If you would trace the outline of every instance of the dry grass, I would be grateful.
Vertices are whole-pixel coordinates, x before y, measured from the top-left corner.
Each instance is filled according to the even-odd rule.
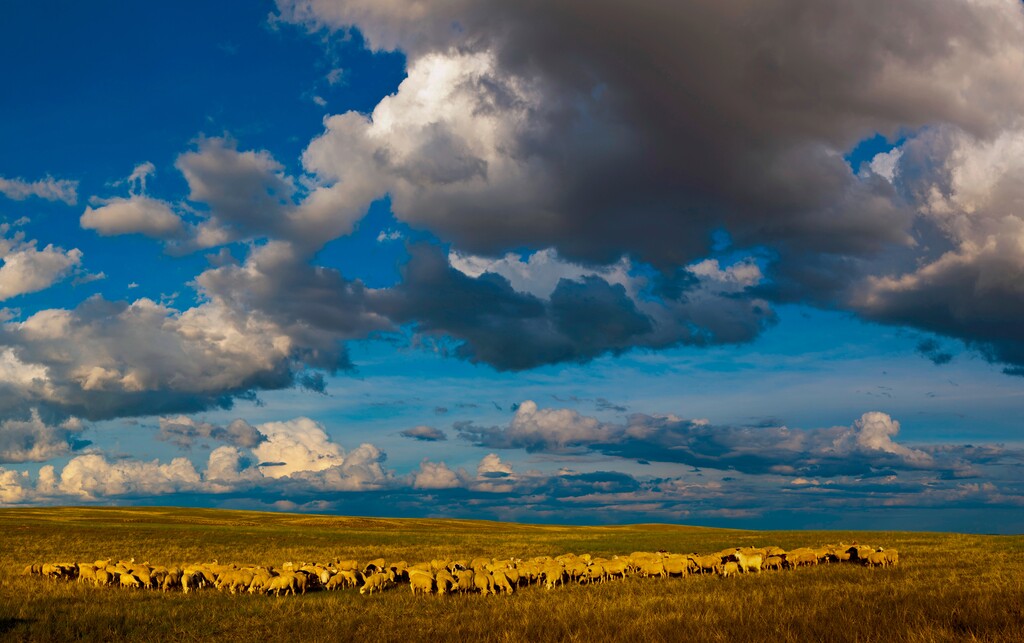
[[[188,640],[317,640],[680,641],[1019,641],[1024,639],[1024,537],[971,536],[955,534],[843,532],[753,532],[650,525],[619,527],[550,527],[467,521],[370,519],[167,508],[107,509],[0,509],[0,639],[35,641],[141,639]],[[445,557],[555,555],[567,552],[607,555],[662,549],[679,552],[706,552],[743,545],[811,546],[846,540],[899,548],[901,567],[876,571],[852,565],[835,565],[729,578],[638,579],[547,591],[533,586],[508,597],[458,596],[414,596],[404,587],[368,598],[350,590],[280,598],[200,592],[187,595],[93,587],[18,575],[26,563],[129,557],[164,564],[209,561],[261,564],[345,558],[419,561]]]

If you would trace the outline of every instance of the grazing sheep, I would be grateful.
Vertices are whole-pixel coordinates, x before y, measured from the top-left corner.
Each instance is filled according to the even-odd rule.
[[[438,594],[445,594],[451,592],[455,586],[457,581],[446,569],[440,569],[435,576],[435,582]]]
[[[124,573],[120,575],[119,582],[121,587],[139,588],[143,587],[141,581],[136,577],[130,573]]]
[[[711,573],[715,573],[715,566],[721,564],[722,559],[716,555],[693,557],[692,559],[698,569],[700,574]]]
[[[384,591],[391,582],[388,575],[379,572],[374,574],[367,576],[363,585],[359,590],[360,594],[372,594],[373,590]]]
[[[558,584],[564,584],[565,571],[561,565],[555,563],[551,563],[544,567],[542,573],[544,577],[546,589],[552,589]]]
[[[873,567],[880,566],[884,567],[886,564],[886,557],[884,552],[872,552],[863,559],[863,563],[868,566]]]
[[[492,594],[496,594],[493,578],[489,572],[481,571],[483,570],[474,572],[473,579],[474,587],[485,595]]]
[[[371,574],[375,572],[380,572],[385,570],[385,559],[380,558],[369,561],[364,567],[362,571],[366,575]]]
[[[899,560],[898,551],[894,549],[891,549],[883,551],[887,566],[894,566],[898,565]]]
[[[727,561],[729,562],[720,563],[714,567],[714,572],[723,577],[727,577],[733,574],[739,573],[740,569],[739,564],[733,561]]]
[[[271,577],[269,581],[265,584],[264,589],[265,593],[269,594],[273,592],[276,596],[280,596],[282,591],[286,594],[295,594],[294,582],[294,578],[291,574]]]
[[[628,561],[620,558],[616,558],[603,563],[604,570],[608,578],[613,578],[618,577],[622,579],[625,579],[628,568]],[[685,559],[683,559],[683,566],[687,565]],[[665,570],[668,570],[667,565]]]
[[[668,575],[677,575],[681,576],[687,574],[689,566],[687,558],[682,555],[674,554],[666,557],[662,560],[665,570]]]
[[[411,590],[414,595],[418,592],[426,594],[430,594],[434,589],[434,580],[429,574],[417,572],[410,575],[410,579],[409,582]]]
[[[766,560],[764,564],[765,567],[770,570],[782,570],[784,566],[784,562],[781,556],[769,556]]]
[[[357,571],[359,568],[358,561],[354,560],[347,560],[343,561],[339,560],[334,563],[333,567],[339,571]]]
[[[498,590],[510,594],[514,593],[514,587],[503,570],[495,570],[491,575],[492,581],[493,592],[497,594]]]
[[[82,582],[88,580],[95,580],[96,567],[94,565],[86,563],[79,563],[77,566],[78,571],[77,576],[77,582]]]

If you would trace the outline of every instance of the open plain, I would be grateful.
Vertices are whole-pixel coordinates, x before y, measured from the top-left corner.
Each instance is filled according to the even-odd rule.
[[[745,641],[1019,641],[1024,630],[1024,537],[892,532],[743,531],[662,525],[606,527],[569,527],[449,520],[363,518],[172,508],[41,508],[0,510],[0,638],[7,640],[390,640]],[[638,551],[711,552],[731,547],[766,546],[795,547],[854,541],[899,549],[899,566],[874,569],[855,564],[821,564],[788,571],[715,577],[639,578],[589,584],[568,583],[549,591],[538,585],[520,588],[514,595],[413,595],[405,585],[368,597],[353,589],[279,597],[221,592],[211,588],[188,593],[131,590],[21,575],[25,566],[31,563],[133,558],[168,565],[218,560],[223,563],[281,566],[285,562],[383,559],[416,562],[444,558],[557,556],[568,552],[610,557]]]

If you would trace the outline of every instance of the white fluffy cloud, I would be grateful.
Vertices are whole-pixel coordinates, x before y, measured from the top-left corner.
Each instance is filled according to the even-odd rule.
[[[177,457],[165,465],[155,460],[150,462],[125,460],[111,462],[98,453],[75,457],[64,467],[56,484],[56,491],[62,494],[90,500],[113,496],[137,496],[166,495],[199,489],[202,483],[201,477],[189,460]]]
[[[457,473],[453,471],[443,462],[434,463],[425,458],[421,463],[419,468],[413,475],[413,487],[417,489],[439,489],[456,488],[463,485]]]
[[[43,290],[61,281],[73,273],[81,264],[82,252],[74,247],[68,251],[50,244],[39,250],[34,240],[25,241],[21,232],[8,238],[9,224],[1,224],[0,229],[0,257],[3,261],[0,271],[0,301],[20,295]]]
[[[34,181],[26,181],[19,178],[11,179],[0,177],[0,193],[13,200],[23,200],[31,196],[51,201],[61,201],[69,205],[74,205],[77,201],[77,192],[78,182],[73,180],[57,179],[49,177]]]
[[[332,442],[320,424],[308,418],[299,418],[285,422],[271,422],[256,427],[267,439],[252,450],[254,455],[258,458],[261,470],[266,477],[277,478],[287,476],[300,471],[320,471],[341,465],[345,462],[345,456],[340,446]]]
[[[133,195],[127,198],[113,198],[100,201],[97,208],[87,207],[80,219],[81,228],[96,230],[99,234],[107,236],[137,233],[159,239],[172,239],[180,237],[184,231],[183,223],[179,215],[174,212],[170,205],[160,200],[141,195]]]

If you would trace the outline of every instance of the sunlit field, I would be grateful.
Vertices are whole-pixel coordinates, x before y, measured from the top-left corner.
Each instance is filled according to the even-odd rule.
[[[568,640],[867,641],[1020,640],[1024,634],[1024,537],[892,532],[756,532],[658,525],[611,527],[560,527],[449,520],[380,519],[168,508],[103,509],[51,509],[0,510],[2,572],[0,576],[0,636],[5,640],[375,640]],[[436,559],[523,558],[570,553],[609,557],[640,551],[705,554],[729,548],[777,546],[786,549],[854,541],[899,550],[899,565],[877,569],[846,562],[723,577],[712,575],[615,580],[587,584],[569,583],[549,590],[540,585],[521,587],[512,595],[413,595],[406,583],[369,597],[352,588],[279,597],[203,589],[189,593],[126,589],[22,575],[24,567],[33,563],[130,559],[168,566],[212,561],[263,566],[351,559],[420,562]]]

